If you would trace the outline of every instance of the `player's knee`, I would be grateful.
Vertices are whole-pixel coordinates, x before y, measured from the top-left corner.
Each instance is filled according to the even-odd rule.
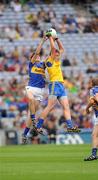
[[[64,110],[65,111],[69,111],[69,104],[65,104],[63,108]]]
[[[53,106],[49,105],[47,107],[48,112],[49,110],[50,112],[53,108]]]
[[[32,95],[28,93],[27,96],[29,102],[32,102],[33,100],[33,99]]]
[[[51,108],[53,107],[49,106],[47,107],[48,111],[51,111],[53,109]]]

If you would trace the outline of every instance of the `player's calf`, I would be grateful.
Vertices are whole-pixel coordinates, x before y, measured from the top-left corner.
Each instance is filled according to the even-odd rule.
[[[22,134],[22,144],[27,144],[28,139],[26,135]]]

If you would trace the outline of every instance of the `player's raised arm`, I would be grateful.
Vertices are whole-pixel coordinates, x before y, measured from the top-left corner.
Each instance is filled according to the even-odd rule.
[[[60,53],[63,53],[64,51],[63,45],[59,38],[57,38],[55,39],[59,48]]]
[[[51,29],[46,32],[46,36],[49,38],[51,49],[51,54],[54,58],[55,56],[56,51],[57,52],[61,54],[64,52],[63,44],[62,43],[57,36],[56,31],[53,29]],[[55,45],[55,41],[56,41],[59,49],[56,49]]]
[[[36,51],[33,53],[32,54],[30,58],[32,63],[36,62],[34,61],[37,60],[38,56],[40,56],[40,54],[42,47],[44,43],[47,39],[47,37],[45,35],[41,40],[38,46],[37,47]]]
[[[52,36],[49,36],[50,45],[51,49],[51,55],[54,54],[55,50],[56,50],[55,45],[55,44],[54,40]]]

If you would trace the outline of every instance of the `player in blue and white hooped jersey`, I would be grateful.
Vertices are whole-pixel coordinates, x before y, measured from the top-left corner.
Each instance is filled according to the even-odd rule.
[[[98,159],[97,155],[98,141],[98,78],[94,78],[90,80],[89,83],[89,90],[90,88],[89,92],[90,92],[89,102],[87,106],[86,111],[88,113],[90,113],[90,109],[91,107],[94,113],[93,126],[94,124],[92,135],[92,154],[88,157],[83,160],[88,161],[89,161]]]
[[[29,67],[29,80],[28,84],[25,89],[26,89],[26,94],[28,98],[29,103],[30,117],[27,121],[26,126],[26,127],[22,136],[22,141],[24,145],[27,141],[27,135],[30,129],[30,127],[34,125],[35,118],[35,114],[38,109],[39,104],[43,99],[44,90],[45,86],[45,66],[44,62],[41,62],[40,59],[40,52],[43,44],[46,40],[46,37],[43,37],[43,38],[39,44],[35,52],[35,53],[32,54],[30,58]]]

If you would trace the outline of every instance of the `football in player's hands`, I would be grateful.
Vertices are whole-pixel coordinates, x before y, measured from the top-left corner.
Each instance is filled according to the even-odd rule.
[[[51,32],[48,31],[47,30],[45,35],[48,37],[50,37],[51,36]]]
[[[57,33],[55,29],[51,28],[50,29],[46,31],[46,36],[48,37],[52,36],[54,39],[57,38]]]

